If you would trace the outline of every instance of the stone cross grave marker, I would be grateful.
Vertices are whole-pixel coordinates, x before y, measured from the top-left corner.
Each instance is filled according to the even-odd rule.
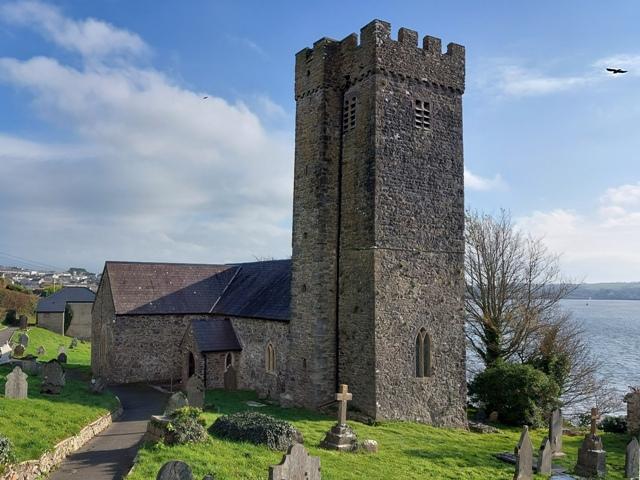
[[[27,381],[28,375],[23,372],[19,366],[15,366],[12,372],[6,377],[5,392],[5,398],[10,399],[24,399],[28,398],[28,385]]]
[[[529,435],[528,426],[524,426],[517,446],[516,446],[514,451],[516,459],[515,472],[513,480],[533,480],[533,446]]]
[[[597,428],[598,412],[597,408],[592,408],[591,411],[591,417],[590,434],[594,436],[597,434]]]
[[[542,443],[541,448],[540,446],[537,467],[537,473],[542,474],[552,474],[552,462],[553,454],[551,444],[548,438],[545,438]]]
[[[20,330],[27,330],[28,326],[28,320],[27,316],[23,315],[22,314],[19,318],[19,326]]]
[[[555,409],[551,414],[550,418],[549,427],[549,438],[553,455],[554,457],[565,456],[562,452],[563,419],[561,409]]]
[[[628,444],[626,448],[625,467],[625,479],[631,479],[636,480],[640,478],[640,445],[635,435]]]
[[[586,435],[578,452],[578,459],[575,470],[578,475],[590,478],[598,478],[606,476],[606,452],[603,447],[602,439],[597,436],[597,426],[598,412],[596,408],[591,409],[591,424],[590,433]]]
[[[191,469],[188,464],[180,461],[171,461],[164,464],[161,468],[156,477],[156,480],[195,480]]]
[[[60,394],[65,384],[65,373],[63,368],[57,360],[52,360],[44,364],[42,372],[42,378],[41,393],[54,394]]]
[[[189,406],[189,402],[187,398],[183,392],[175,392],[169,399],[164,413],[165,417],[170,415],[177,410],[184,407]]]
[[[339,425],[346,425],[347,415],[347,402],[352,400],[352,394],[348,392],[348,386],[341,383],[339,392],[336,395],[336,399],[339,403]]]
[[[25,333],[21,333],[19,337],[19,343],[25,348],[27,348],[29,343],[29,338],[28,334]]]
[[[46,351],[45,347],[41,345],[41,346],[38,347],[36,353],[39,356],[45,355]]]
[[[320,467],[320,457],[310,456],[303,445],[296,443],[289,448],[288,452],[283,458],[282,462],[278,465],[269,467],[269,480],[296,480],[300,479],[307,480],[321,480]]]
[[[194,374],[188,380],[185,387],[189,405],[195,407],[202,409],[204,405],[205,390],[203,382],[198,375]]]

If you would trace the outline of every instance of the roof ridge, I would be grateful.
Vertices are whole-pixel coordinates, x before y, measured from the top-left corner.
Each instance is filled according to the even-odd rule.
[[[223,297],[227,291],[230,286],[236,278],[239,273],[242,269],[242,267],[236,266],[235,271],[232,277],[229,281],[225,286],[214,303],[209,311],[209,313],[213,313],[214,310],[217,305]]]

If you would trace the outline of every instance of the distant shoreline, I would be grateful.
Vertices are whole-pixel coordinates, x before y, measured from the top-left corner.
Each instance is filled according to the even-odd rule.
[[[628,283],[604,283],[584,284],[580,285],[569,295],[564,299],[587,300],[640,300],[640,282],[630,282]]]

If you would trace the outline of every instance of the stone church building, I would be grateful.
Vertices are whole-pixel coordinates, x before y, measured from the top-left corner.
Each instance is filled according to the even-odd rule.
[[[318,408],[333,402],[338,383],[347,383],[353,394],[352,407],[372,418],[413,420],[444,426],[464,426],[466,397],[463,304],[464,220],[462,106],[465,78],[465,48],[451,43],[443,54],[440,39],[426,36],[419,47],[417,32],[402,28],[393,40],[389,23],[376,20],[341,41],[324,38],[296,54],[295,80],[296,118],[292,259],[225,265],[202,265],[107,262],[93,309],[92,335],[94,372],[112,383],[183,380],[194,374],[206,379],[207,387],[253,389],[284,404]]]

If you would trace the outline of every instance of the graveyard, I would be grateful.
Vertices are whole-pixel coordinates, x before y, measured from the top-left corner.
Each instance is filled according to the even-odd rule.
[[[246,410],[251,410],[289,421],[303,433],[305,447],[310,454],[320,458],[322,479],[390,479],[395,478],[468,479],[472,480],[509,479],[513,476],[514,467],[494,458],[494,454],[500,452],[512,452],[520,437],[520,429],[500,426],[500,433],[481,434],[458,429],[437,428],[412,422],[385,422],[375,425],[368,425],[356,421],[348,420],[360,440],[373,439],[379,443],[379,453],[332,451],[319,447],[326,433],[335,423],[335,417],[295,408],[286,409],[271,405],[251,408],[246,402],[260,402],[252,392],[212,390],[207,392],[204,414],[208,428],[220,415]],[[248,443],[221,440],[210,435],[205,443],[171,446],[160,443],[147,443],[140,450],[137,463],[127,479],[142,480],[154,478],[165,462],[178,459],[187,463],[193,470],[194,478],[201,478],[207,474],[214,474],[216,480],[247,479],[266,479],[269,466],[279,464],[284,453]],[[624,479],[624,453],[628,440],[626,435],[601,433],[607,453],[608,479]],[[564,436],[564,448],[567,456],[553,461],[571,470],[575,466],[577,455],[583,436]],[[548,431],[540,429],[529,432],[536,451]],[[537,475],[536,479],[549,476]]]
[[[89,342],[78,342],[78,346],[70,350],[69,346],[72,340],[70,337],[62,336],[45,329],[37,327],[31,327],[26,332],[29,337],[29,343],[25,350],[24,355],[33,355],[37,356],[39,361],[47,361],[58,357],[59,349],[61,345],[65,347],[65,352],[68,357],[67,368],[84,370],[90,372],[91,346]],[[11,339],[16,343],[19,341],[19,337],[22,332],[17,331]],[[44,348],[44,354],[38,354],[39,346]]]

